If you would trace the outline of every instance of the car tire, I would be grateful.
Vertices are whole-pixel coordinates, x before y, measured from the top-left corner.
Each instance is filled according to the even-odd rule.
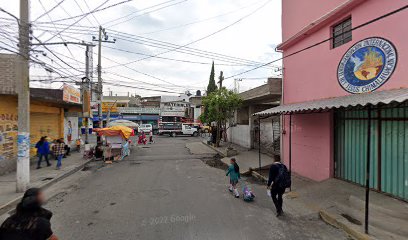
[[[177,134],[174,132],[172,133],[171,134],[172,137],[176,137]]]
[[[192,136],[195,137],[199,136],[198,135],[198,132],[194,132]]]

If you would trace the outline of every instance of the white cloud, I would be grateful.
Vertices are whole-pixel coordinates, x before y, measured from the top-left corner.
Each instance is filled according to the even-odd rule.
[[[179,4],[135,18],[130,21],[112,27],[111,29],[132,34],[140,34],[169,28],[205,19],[209,20],[203,22],[173,29],[144,35],[142,36],[176,44],[183,45],[212,33],[230,24],[253,11],[266,2],[261,0],[188,0]],[[281,42],[281,0],[272,0],[264,8],[233,26],[207,39],[194,43],[190,47],[260,62],[266,62],[279,58],[280,54],[274,53],[274,47]],[[127,66],[178,85],[186,86],[193,90],[206,88],[210,71],[211,58],[202,58],[175,52],[159,55],[163,57],[210,63],[208,65],[184,63],[155,58],[148,59]],[[100,23],[105,23],[104,26],[109,26],[111,21],[133,12],[166,1],[164,0],[152,0],[148,1],[137,0],[94,14]],[[91,32],[77,32],[82,28],[77,26],[91,26],[90,21],[97,28],[96,20],[90,15],[71,28],[61,34],[65,41],[92,41],[92,36],[98,36]],[[157,54],[166,50],[118,39],[116,44],[105,44],[108,46],[146,54]],[[82,14],[80,10],[73,0],[65,0],[61,6],[52,11],[50,17],[54,20],[68,17],[67,11],[71,16]],[[114,72],[132,78],[173,89],[171,85],[138,73],[123,67],[115,67],[104,71]],[[130,62],[145,57],[103,48],[103,56],[122,63]],[[124,94],[128,91],[132,93],[136,92],[140,95],[158,95],[158,92],[146,91],[121,87],[107,86],[103,89]],[[222,69],[226,77],[251,68],[240,66],[224,66],[216,65],[217,76]],[[84,67],[68,57],[73,58],[65,46],[51,46],[52,50],[67,56],[60,57],[77,68]],[[240,77],[265,77],[275,74],[271,69],[262,68]],[[38,0],[31,0],[31,20],[45,12]],[[82,62],[86,61],[82,47],[68,46],[74,58]],[[244,80],[241,84],[241,89],[247,89],[262,84],[265,80]],[[13,1],[10,5],[0,4],[2,8],[18,15],[18,1]],[[48,32],[41,36],[42,41],[48,39],[56,31],[53,25],[46,25]],[[61,0],[41,0],[47,10]],[[102,4],[105,0],[86,1],[92,10]],[[56,58],[48,53],[54,62],[44,57],[38,57],[58,69]],[[37,68],[31,68],[32,75],[46,75],[44,70]],[[76,0],[84,12],[89,11],[83,0]],[[118,65],[103,58],[102,67]],[[127,82],[131,80],[108,75],[103,77]],[[65,73],[81,74],[68,68],[61,70]],[[133,86],[141,86],[151,88],[157,87],[135,82]],[[228,87],[233,84],[233,79],[227,79],[224,85]],[[110,0],[105,6],[116,3],[122,0]],[[45,22],[50,21],[47,15],[39,20]],[[71,24],[76,20],[69,20],[60,23]],[[39,36],[43,31],[35,31],[34,35]],[[96,69],[97,59],[94,55],[94,66]],[[57,36],[51,41],[62,41]],[[115,37],[112,31],[107,30],[110,36]],[[58,30],[62,30],[63,26],[57,25]],[[208,19],[219,15],[225,15],[212,19]],[[33,26],[41,26],[37,22]],[[93,52],[98,52],[96,47]],[[0,17],[6,17],[2,13]]]

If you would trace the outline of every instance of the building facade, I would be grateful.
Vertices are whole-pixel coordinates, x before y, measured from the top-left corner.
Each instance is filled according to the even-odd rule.
[[[72,139],[72,143],[78,136],[78,119],[77,115],[82,111],[81,105],[72,103],[64,102],[62,96],[62,90],[54,89],[32,89],[30,91],[30,154],[33,162],[37,160],[35,157],[37,152],[35,146],[36,142],[43,136],[47,136],[51,140],[62,138],[69,144],[68,138]],[[14,94],[2,94],[0,97],[0,175],[10,172],[15,170],[17,157],[17,137],[18,125],[17,96]]]
[[[227,132],[228,140],[243,147],[250,149],[259,147],[259,141],[261,144],[261,149],[264,151],[272,154],[276,152],[274,143],[278,140],[280,136],[279,131],[280,121],[279,117],[273,116],[263,119],[253,116],[254,113],[279,105],[280,103],[282,87],[280,78],[269,78],[265,84],[239,94],[243,102],[242,106],[236,111],[234,118],[230,123]]]
[[[281,106],[257,114],[261,115],[284,114],[284,125],[282,130],[284,162],[291,165],[291,170],[302,176],[319,181],[334,177],[364,186],[367,170],[370,174],[370,188],[387,193],[399,198],[408,200],[408,112],[406,101],[408,97],[408,68],[404,67],[408,62],[408,29],[404,25],[408,17],[408,11],[397,11],[392,14],[386,15],[406,5],[404,0],[385,1],[377,0],[331,0],[284,0],[282,13],[283,41],[277,48],[283,52],[284,60],[283,102]]]

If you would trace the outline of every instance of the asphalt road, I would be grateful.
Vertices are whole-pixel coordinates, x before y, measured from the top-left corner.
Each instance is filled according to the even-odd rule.
[[[156,143],[143,148],[135,147],[131,155],[124,161],[96,169],[97,165],[86,174],[62,188],[60,193],[53,197],[46,206],[53,212],[52,227],[59,238],[65,240],[76,240],[141,239],[145,240],[176,239],[225,239],[229,240],[254,239],[348,239],[342,232],[327,225],[314,216],[294,216],[288,211],[285,217],[277,220],[271,201],[265,197],[259,197],[255,202],[247,203],[240,199],[235,199],[227,190],[227,179],[223,170],[207,166],[201,159],[206,155],[192,155],[184,145],[188,142],[201,140],[193,137],[158,137]],[[253,185],[255,190],[266,195],[264,187]]]

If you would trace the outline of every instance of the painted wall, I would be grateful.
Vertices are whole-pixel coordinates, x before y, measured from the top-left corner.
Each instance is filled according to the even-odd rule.
[[[394,44],[398,54],[398,61],[395,71],[388,81],[376,91],[408,87],[408,68],[404,67],[408,62],[408,29],[405,25],[408,18],[408,11],[403,11],[396,14],[358,29],[352,32],[352,41],[333,49],[329,41],[300,53],[284,59],[285,74],[284,79],[284,92],[283,103],[287,104],[350,95],[339,85],[337,77],[337,67],[343,56],[352,45],[366,38],[380,36],[390,41]],[[292,151],[292,165],[293,171],[303,176],[320,181],[331,177],[333,172],[333,148],[332,117],[331,113],[303,114],[293,116]],[[347,17],[352,16],[352,28],[406,5],[406,1],[402,0],[385,1],[379,0],[367,0],[340,15],[300,41],[284,50],[285,56],[331,37],[331,27]],[[335,0],[331,1],[319,0],[284,0],[283,5],[283,36],[284,40],[291,36],[304,27],[345,1]],[[289,130],[288,125],[289,117],[286,116],[284,126],[286,132],[283,136],[284,161],[288,163],[289,151]]]
[[[320,113],[318,114],[301,114],[292,116],[292,171],[300,175],[317,181],[321,181],[329,178],[333,176],[333,168],[332,141],[333,137],[332,124],[332,113]],[[284,162],[289,168],[289,117],[286,115],[284,127],[285,132],[284,137]]]
[[[347,0],[329,0],[331,1],[323,0],[282,0],[282,22],[283,26],[282,31],[282,38],[284,42],[289,38],[294,35],[303,28],[312,22],[316,20],[340,4]]]
[[[64,139],[65,143],[69,144],[73,146],[75,145],[75,141],[79,138],[78,125],[78,117],[64,117]],[[68,141],[68,137],[69,133],[71,136],[71,142]]]
[[[0,95],[0,175],[4,174],[11,171],[14,171],[16,167],[17,149],[17,97],[6,95]],[[63,125],[62,125],[64,110],[59,108],[41,105],[41,104],[32,102],[30,106],[30,156],[35,158],[36,152],[35,145],[41,136],[47,136],[52,139],[62,137],[63,129]]]
[[[251,146],[251,138],[249,137],[250,133],[250,126],[248,125],[236,125],[238,126],[228,128],[228,132],[227,133],[228,137],[228,141],[234,142],[233,143],[249,149]]]
[[[408,18],[408,11],[403,11],[389,17],[356,30],[352,32],[352,41],[331,50],[331,42],[327,42],[318,46],[287,58],[284,61],[285,70],[284,87],[284,103],[286,104],[347,95],[349,94],[339,84],[337,78],[337,68],[339,63],[343,56],[350,47],[357,42],[366,38],[371,37],[380,36],[389,40],[394,44],[398,53],[398,62],[395,70],[393,74],[387,82],[376,91],[408,87],[408,68],[404,67],[408,62],[408,29],[405,25]],[[406,0],[400,0],[386,1],[380,0],[370,0],[364,2],[342,16],[328,24],[321,29],[289,48],[284,50],[284,56],[331,37],[331,26],[335,24],[339,21],[351,15],[352,19],[352,26],[354,27],[389,12],[406,5]],[[326,9],[330,1],[315,1],[325,3],[309,5],[308,11],[304,11],[301,5],[294,4],[295,0],[283,1],[286,12],[295,11],[303,11],[307,16],[307,12],[320,7]],[[287,27],[293,28],[291,21],[293,20],[283,16],[283,30]],[[304,18],[302,13],[293,18]]]

